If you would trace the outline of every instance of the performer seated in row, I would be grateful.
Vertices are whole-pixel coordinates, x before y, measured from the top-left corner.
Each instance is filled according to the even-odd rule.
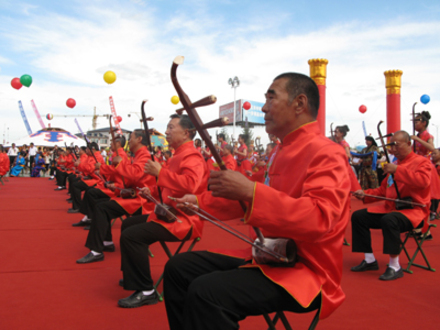
[[[116,182],[113,189],[121,191],[120,197],[114,197],[109,200],[94,205],[91,214],[91,223],[85,246],[90,249],[90,252],[82,258],[77,260],[77,263],[89,263],[104,260],[104,256],[103,251],[114,252],[115,248],[112,238],[111,227],[111,220],[124,215],[133,215],[141,213],[142,202],[140,197],[136,193],[136,187],[147,185],[154,186],[156,181],[153,176],[145,174],[143,168],[150,156],[147,146],[147,138],[142,130],[137,129],[132,132],[128,143],[131,152],[135,155],[133,161],[120,159],[119,164],[114,168],[119,175],[123,177],[123,185],[119,186]],[[131,198],[124,198],[127,196],[122,195],[123,189],[128,189],[132,191]],[[96,169],[100,168],[102,165],[96,165]]]
[[[100,153],[98,144],[93,141],[90,145],[90,150],[87,146],[87,158],[85,162],[79,161],[78,169],[83,175],[69,181],[69,191],[72,201],[72,207],[66,212],[71,213],[79,213],[79,209],[81,204],[81,193],[86,190],[95,185],[103,180],[95,172],[95,164],[97,163],[104,164],[105,162],[103,158]]]
[[[74,173],[74,163],[76,160],[73,153],[73,149],[69,147],[67,147],[65,151],[63,153],[62,157],[59,158],[58,162],[59,166],[57,168],[55,176],[58,187],[54,190],[61,190],[66,189],[66,183],[68,175]]]
[[[91,216],[94,206],[100,202],[109,201],[111,198],[116,196],[114,189],[109,186],[106,187],[104,182],[100,181],[96,186],[86,190],[83,198],[80,204],[79,211],[85,216],[77,223],[72,224],[73,227],[89,226],[91,222]],[[122,146],[125,146],[126,140],[124,136],[118,135],[115,139],[111,141],[111,150],[116,155],[116,150],[118,155],[114,158],[111,165],[97,163],[100,165],[95,164],[95,169],[98,168],[101,176],[105,178],[108,182],[110,184],[117,182],[119,186],[123,186],[122,177],[118,173],[115,168],[121,161],[128,161],[128,157]]]
[[[121,250],[121,269],[123,273],[123,286],[125,290],[135,290],[133,294],[117,302],[120,307],[129,308],[138,307],[157,303],[159,297],[153,288],[154,284],[151,276],[148,251],[149,245],[159,241],[168,241],[172,242],[193,239],[202,236],[203,222],[195,215],[189,216],[178,210],[174,209],[179,220],[168,222],[151,210],[144,210],[143,215],[129,218],[124,221],[121,230],[120,244]],[[201,154],[194,146],[193,139],[195,135],[194,126],[187,115],[181,115],[173,114],[165,132],[168,144],[175,149],[175,153],[170,160],[169,166],[165,168],[149,159],[145,167],[145,172],[155,177],[158,186],[148,186],[142,189],[143,194],[150,194],[159,201],[159,188],[163,203],[174,208],[176,203],[167,197],[182,197],[186,194],[196,194],[207,190],[207,183],[208,177],[207,166]]]
[[[358,199],[362,199],[365,203],[378,201],[374,198],[363,196],[366,194],[385,197],[393,199],[397,199],[396,185],[402,199],[410,197],[412,201],[427,206],[425,207],[417,206],[407,209],[397,209],[394,201],[386,201],[380,205],[357,211],[352,214],[352,251],[364,253],[365,257],[359,265],[351,268],[352,272],[360,272],[380,269],[372,250],[370,229],[381,229],[384,237],[383,246],[383,253],[390,255],[388,266],[385,272],[378,279],[383,280],[393,280],[403,277],[403,271],[399,262],[399,255],[401,247],[400,233],[409,231],[421,227],[422,221],[426,225],[429,215],[431,171],[431,166],[429,160],[412,152],[410,135],[404,131],[398,131],[392,136],[390,141],[395,144],[391,146],[391,152],[397,159],[397,164],[385,164],[383,169],[385,174],[388,174],[379,188],[355,191],[355,195]]]
[[[297,242],[298,260],[294,266],[280,267],[273,265],[256,263],[252,256],[251,248],[241,251],[194,252],[182,253],[172,258],[165,267],[164,280],[165,301],[170,329],[213,329],[237,329],[239,321],[250,315],[258,315],[282,310],[305,312],[320,308],[320,318],[326,318],[343,302],[345,296],[341,288],[342,266],[342,249],[345,229],[349,218],[350,191],[349,166],[345,152],[342,148],[322,135],[316,120],[319,107],[319,92],[315,83],[310,77],[296,73],[287,73],[276,77],[266,93],[266,102],[262,109],[265,114],[266,131],[277,136],[281,141],[266,179],[266,184],[251,181],[237,171],[227,171],[211,172],[208,183],[211,191],[196,197],[188,195],[179,200],[181,208],[186,206],[183,202],[198,203],[200,207],[222,220],[244,218],[246,224],[260,228],[266,238],[288,238]],[[244,201],[247,206],[247,212],[242,211],[239,200]]]
[[[21,151],[18,155],[18,156],[15,161],[15,166],[12,167],[10,172],[10,176],[13,177],[17,177],[25,167],[26,161]]]

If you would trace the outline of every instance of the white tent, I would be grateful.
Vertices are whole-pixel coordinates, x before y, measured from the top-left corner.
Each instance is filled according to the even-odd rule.
[[[30,135],[30,136],[20,139],[16,141],[12,141],[11,144],[14,142],[17,147],[25,145],[29,146],[31,142],[36,146],[49,147],[53,147],[56,145],[62,148],[67,144],[67,146],[86,146],[86,142],[82,139],[67,131],[60,128],[46,128]],[[8,147],[7,145],[4,146]]]

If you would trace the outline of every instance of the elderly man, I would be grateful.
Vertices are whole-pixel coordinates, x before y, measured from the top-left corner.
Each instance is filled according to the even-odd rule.
[[[294,266],[257,262],[253,257],[250,247],[243,251],[203,251],[184,253],[172,258],[165,267],[164,280],[165,301],[170,329],[237,329],[239,321],[250,315],[257,315],[283,310],[306,312],[320,308],[320,318],[327,318],[344,300],[345,296],[341,288],[342,266],[342,245],[349,216],[350,191],[349,168],[344,150],[321,134],[316,118],[319,107],[319,91],[313,80],[304,75],[296,73],[285,73],[275,78],[268,90],[263,108],[267,133],[275,134],[281,141],[264,183],[253,182],[237,171],[227,171],[211,172],[208,184],[212,192],[208,192],[196,197],[200,208],[223,220],[234,219],[244,216],[245,223],[260,228],[263,235],[268,238],[287,238],[296,241],[299,259]],[[187,196],[177,201],[197,203],[195,196]],[[245,213],[237,201],[242,201],[248,206]]]
[[[201,237],[203,225],[198,216],[189,216],[177,210],[178,221],[171,222],[167,221],[155,213],[144,209],[144,215],[130,218],[124,221],[120,238],[121,254],[121,268],[123,272],[123,285],[125,290],[134,290],[135,292],[129,296],[118,301],[119,306],[125,308],[132,308],[157,303],[158,298],[151,275],[148,251],[148,246],[158,241],[180,241]],[[145,165],[145,172],[157,178],[157,186],[148,186],[143,188],[143,193],[152,194],[159,200],[159,186],[163,202],[167,205],[174,208],[176,203],[168,196],[181,197],[187,194],[197,194],[206,190],[208,177],[207,169],[202,154],[194,147],[193,140],[195,134],[193,125],[188,116],[173,114],[167,126],[166,137],[169,145],[175,149],[175,154],[170,160],[168,168],[162,167],[159,162],[154,162],[150,159]]]
[[[372,251],[370,229],[381,229],[384,237],[383,248],[383,253],[391,256],[385,273],[380,276],[380,280],[393,280],[403,277],[403,270],[399,265],[400,240],[400,233],[412,230],[421,226],[423,220],[427,220],[429,215],[431,168],[429,160],[412,152],[410,136],[404,131],[397,131],[391,139],[391,151],[397,159],[397,164],[384,164],[384,173],[388,174],[379,188],[355,191],[355,196],[366,203],[378,200],[364,194],[379,196],[396,199],[398,190],[402,199],[410,197],[412,201],[419,204],[426,205],[426,207],[416,206],[405,209],[396,209],[396,203],[392,201],[387,201],[380,205],[354,212],[352,216],[352,252],[365,252],[365,259],[357,266],[350,268],[354,272],[360,272],[380,269]]]

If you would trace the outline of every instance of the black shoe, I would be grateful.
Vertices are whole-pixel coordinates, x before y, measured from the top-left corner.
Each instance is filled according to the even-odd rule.
[[[431,234],[427,235],[424,241],[429,241],[433,240],[432,234],[430,233]],[[416,235],[417,240],[421,240],[423,239],[423,235],[420,231],[420,234]]]
[[[379,268],[377,261],[377,260],[371,263],[367,263],[364,259],[359,265],[351,268],[351,271],[356,272],[362,272],[372,270],[378,270]]]
[[[84,221],[80,221],[77,223],[72,224],[72,226],[76,227],[87,226],[91,224],[91,220],[86,220]]]
[[[144,305],[152,305],[157,303],[158,301],[158,296],[155,290],[151,295],[145,295],[140,291],[136,291],[136,292],[129,296],[129,297],[122,299],[119,300],[118,303],[119,306],[125,308],[133,308],[140,307]]]
[[[402,267],[397,271],[390,267],[387,267],[387,268],[384,274],[382,274],[379,278],[380,280],[387,281],[394,280],[403,277],[403,271]]]
[[[76,262],[80,264],[95,262],[99,261],[103,261],[104,259],[104,254],[102,253],[96,256],[91,252],[82,258],[77,260]]]
[[[69,203],[72,203],[73,202],[72,198],[69,198],[65,200]]]
[[[90,230],[90,225],[86,226],[85,225],[84,230]]]
[[[77,209],[69,208],[67,212],[68,213],[79,213],[79,209]]]
[[[50,177],[49,180],[54,180],[54,177]]]
[[[125,280],[121,279],[119,281],[119,286],[124,287],[124,281]]]
[[[63,190],[67,188],[63,186],[59,186],[53,190],[57,191],[62,190]]]
[[[115,245],[113,244],[109,245],[104,245],[103,251],[110,252],[115,252]]]

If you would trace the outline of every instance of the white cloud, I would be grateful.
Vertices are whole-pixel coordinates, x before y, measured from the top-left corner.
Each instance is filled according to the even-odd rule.
[[[440,123],[440,117],[434,111],[439,107],[438,80],[440,47],[431,41],[440,33],[440,22],[404,22],[399,20],[379,26],[356,22],[336,25],[308,33],[279,36],[261,30],[259,25],[241,26],[231,31],[224,21],[200,8],[204,19],[192,19],[176,10],[171,21],[161,22],[154,15],[154,9],[138,11],[132,9],[116,10],[84,5],[81,17],[50,13],[43,16],[31,15],[26,25],[18,22],[5,34],[16,52],[28,52],[30,62],[35,69],[33,85],[26,92],[13,90],[9,85],[11,77],[0,77],[0,115],[16,128],[15,139],[26,134],[16,105],[19,96],[26,105],[32,96],[43,113],[60,113],[91,114],[95,105],[100,113],[109,113],[108,96],[113,95],[118,113],[124,117],[122,125],[127,128],[136,128],[140,126],[136,116],[126,117],[129,112],[138,111],[142,100],[148,98],[147,110],[156,118],[153,126],[163,131],[169,116],[175,107],[170,103],[171,96],[176,94],[169,78],[169,72],[172,61],[176,55],[186,55],[185,64],[177,71],[181,84],[193,101],[211,94],[218,96],[218,104],[199,110],[203,119],[211,120],[218,116],[218,106],[232,101],[233,92],[227,82],[228,78],[238,76],[243,84],[237,89],[237,97],[262,101],[264,93],[273,78],[280,73],[287,71],[309,72],[307,61],[311,58],[325,58],[329,60],[327,86],[327,128],[331,122],[350,125],[348,140],[352,145],[363,143],[362,120],[366,122],[368,131],[376,135],[375,128],[379,119],[385,119],[386,98],[384,70],[403,69],[402,106],[402,128],[407,129],[411,127],[407,116],[413,103],[424,93],[431,95],[432,102],[425,108],[431,111],[433,123]],[[112,86],[106,86],[101,75],[108,70],[114,71],[118,78]],[[72,119],[54,119],[54,124],[76,131]],[[73,111],[64,106],[68,97],[75,98],[78,105]],[[38,125],[28,104],[28,116],[32,126]],[[356,110],[363,103],[369,108],[364,116]],[[1,66],[10,65],[13,59],[0,57]],[[90,129],[91,120],[82,119],[83,125]],[[103,119],[99,125],[108,126]],[[137,4],[146,5],[141,1],[133,1]]]

